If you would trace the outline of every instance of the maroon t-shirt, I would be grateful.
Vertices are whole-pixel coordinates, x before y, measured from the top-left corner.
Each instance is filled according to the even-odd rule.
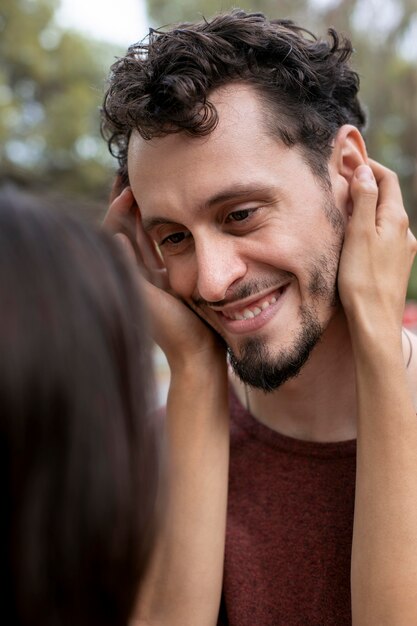
[[[222,606],[218,626],[351,626],[350,591],[350,564],[354,503],[356,442],[352,441],[336,443],[321,443],[301,441],[278,434],[255,420],[242,406],[233,394],[231,398],[231,449],[228,514]]]

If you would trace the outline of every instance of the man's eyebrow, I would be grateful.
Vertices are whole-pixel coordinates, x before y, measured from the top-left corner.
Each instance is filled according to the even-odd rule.
[[[245,197],[251,198],[250,197],[260,193],[264,194],[268,192],[268,188],[254,184],[237,183],[222,190],[207,200],[203,205],[203,209],[209,209],[216,205],[239,200]]]
[[[251,199],[251,197],[260,194],[266,194],[271,191],[266,187],[255,184],[249,184],[237,183],[233,185],[221,190],[204,202],[200,209],[201,210],[208,210],[218,205],[224,204],[229,202],[238,201],[244,198]],[[155,226],[166,224],[174,223],[171,218],[162,216],[156,216],[152,217],[147,217],[143,218],[142,223],[144,230],[147,232],[151,231]]]
[[[142,218],[142,226],[145,232],[150,232],[155,226],[167,224],[172,223],[172,221],[170,218],[161,216],[154,216],[156,217]]]

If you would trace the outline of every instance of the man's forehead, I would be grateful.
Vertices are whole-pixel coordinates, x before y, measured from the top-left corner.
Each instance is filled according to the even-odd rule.
[[[185,150],[193,148],[197,145],[204,145],[218,141],[225,137],[231,140],[249,132],[251,127],[248,123],[249,118],[254,122],[262,122],[262,108],[258,94],[251,86],[244,84],[234,84],[218,88],[210,95],[209,102],[215,106],[218,116],[218,123],[212,132],[201,136],[188,134],[184,131],[175,132],[145,140],[136,130],[132,132],[129,143],[128,159],[140,154],[149,155],[161,149],[169,150],[173,145],[177,149],[181,147]],[[260,133],[264,124],[256,131]]]
[[[161,206],[185,202],[191,193],[196,194],[197,188],[204,194],[205,179],[209,177],[209,171],[214,165],[214,154],[209,150],[196,150],[197,145],[208,138],[190,138],[183,133],[173,134],[148,140],[144,140],[137,132],[130,139],[128,157],[128,170],[130,182],[137,201],[143,203],[145,209],[154,205]]]
[[[197,143],[207,142],[207,137],[192,137],[183,132],[168,133],[167,135],[153,137],[150,139],[144,139],[141,135],[138,130],[133,130],[131,134],[128,147],[128,164],[134,161],[143,160],[145,165],[147,159],[160,158],[160,155],[174,150],[178,152],[183,148],[194,148]]]
[[[211,203],[213,197],[230,194],[232,188],[239,194],[239,185],[244,192],[245,187],[262,188],[283,186],[283,177],[289,176],[289,151],[296,152],[268,132],[262,118],[262,110],[257,93],[252,88],[245,85],[220,89],[214,94],[212,100],[219,113],[219,124],[208,136],[191,136],[184,132],[174,133],[146,140],[137,131],[133,132],[129,143],[128,158],[129,179],[138,204],[145,213],[154,214],[156,209],[183,206],[193,210]]]

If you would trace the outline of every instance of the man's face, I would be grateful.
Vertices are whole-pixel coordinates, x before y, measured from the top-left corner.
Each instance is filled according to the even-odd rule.
[[[218,90],[212,98],[219,115],[218,127],[207,137],[191,137],[181,133],[146,141],[136,134],[131,137],[128,159],[129,178],[146,229],[159,246],[166,265],[172,289],[183,299],[223,337],[229,348],[232,364],[244,382],[270,391],[298,372],[337,308],[336,277],[343,236],[343,221],[330,192],[312,172],[298,149],[288,148],[269,133],[263,120],[259,98],[250,87],[239,85]]]

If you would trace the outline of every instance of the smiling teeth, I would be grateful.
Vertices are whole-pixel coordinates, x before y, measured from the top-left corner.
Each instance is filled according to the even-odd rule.
[[[245,308],[243,311],[234,313],[224,312],[223,313],[226,317],[230,319],[239,321],[247,319],[251,319],[257,316],[272,304],[276,302],[277,298],[273,295],[272,297],[264,301],[259,305],[252,308]]]

